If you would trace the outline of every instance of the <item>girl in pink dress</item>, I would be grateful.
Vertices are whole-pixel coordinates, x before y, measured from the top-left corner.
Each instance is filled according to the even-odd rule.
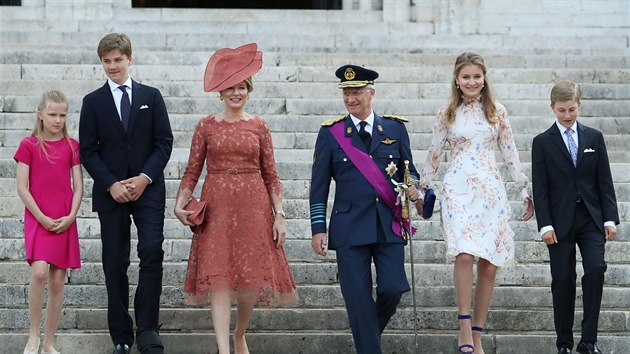
[[[40,338],[40,322],[44,296],[44,288],[48,283],[48,298],[44,339],[41,354],[60,354],[53,348],[54,338],[63,303],[66,268],[80,268],[80,255],[76,220],[83,194],[83,181],[77,141],[69,137],[65,125],[68,107],[65,95],[61,91],[52,90],[44,93],[38,106],[35,126],[31,135],[22,140],[14,156],[17,163],[17,192],[25,207],[24,225],[26,258],[31,268],[31,275],[28,300],[29,304],[30,335],[23,354],[39,354]]]

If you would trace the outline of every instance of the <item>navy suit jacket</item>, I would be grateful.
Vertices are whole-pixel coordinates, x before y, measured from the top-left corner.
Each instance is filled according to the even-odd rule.
[[[81,110],[79,127],[80,153],[83,165],[94,181],[92,196],[93,202],[93,211],[98,212],[111,210],[117,203],[106,190],[114,183],[144,173],[152,180],[136,203],[152,205],[158,207],[165,204],[165,185],[163,172],[172,152],[173,137],[168,115],[163,98],[157,89],[132,81],[132,101],[128,132],[125,131],[115,105],[113,96],[108,83],[84,97]]]
[[[368,181],[353,164],[330,131],[330,126],[322,126],[317,137],[312,171],[310,197],[311,219],[311,229],[313,234],[326,232],[326,208],[331,180],[335,179],[335,198],[329,226],[329,248],[334,249],[344,246],[353,246],[377,243],[377,221],[379,219],[387,241],[391,243],[404,243],[405,241],[393,233],[391,226],[393,215],[391,210]],[[399,182],[403,181],[404,161],[410,160],[410,173],[414,179],[418,177],[411,154],[409,137],[404,123],[392,117],[382,117],[375,114],[369,154],[389,182],[391,178]],[[353,145],[364,151],[365,147],[349,115],[334,124],[345,124],[344,131],[346,136],[351,136]],[[386,175],[385,169],[391,161],[397,166],[398,171],[392,178]],[[394,185],[390,183],[393,190]]]
[[[555,123],[547,130],[534,138],[532,148],[532,177],[534,202],[538,229],[549,225],[553,226],[558,240],[566,237],[572,225],[576,208],[576,196],[580,195],[594,221],[603,233],[605,221],[613,221],[618,224],[619,218],[613,182],[603,134],[599,131],[583,125],[578,122],[577,128],[578,138],[578,151],[576,167],[574,166],[568,150],[560,131]]]

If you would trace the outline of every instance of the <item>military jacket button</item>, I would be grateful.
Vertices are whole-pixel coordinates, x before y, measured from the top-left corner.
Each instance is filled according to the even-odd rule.
[[[379,198],[377,196],[376,198],[376,202],[379,202]]]
[[[346,162],[347,160],[347,158],[343,158],[343,161]]]

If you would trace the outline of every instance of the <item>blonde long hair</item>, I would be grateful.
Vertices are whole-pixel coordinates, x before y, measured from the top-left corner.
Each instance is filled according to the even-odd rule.
[[[43,121],[39,116],[51,103],[65,104],[67,111],[68,105],[66,96],[60,90],[50,90],[43,93],[37,108],[37,112],[34,127],[30,135],[37,138],[40,147],[47,159],[52,162],[56,157],[49,155],[49,154],[46,148],[45,135],[44,136],[45,131]],[[62,137],[66,140],[72,151],[73,157],[76,157],[77,152],[72,142],[67,130],[65,122],[61,130]]]
[[[451,96],[446,111],[445,119],[447,124],[453,123],[455,119],[455,112],[458,106],[462,104],[464,100],[462,91],[457,86],[456,80],[462,68],[468,65],[475,65],[482,69],[484,77],[484,86],[481,91],[481,103],[486,120],[491,124],[498,122],[498,117],[496,117],[496,107],[489,81],[487,75],[487,69],[483,59],[479,54],[471,52],[465,52],[457,57],[453,72],[453,78],[451,86]]]

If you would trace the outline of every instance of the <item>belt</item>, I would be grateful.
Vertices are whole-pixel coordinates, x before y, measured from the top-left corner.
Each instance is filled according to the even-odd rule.
[[[582,202],[582,198],[581,194],[577,194],[576,201],[576,203],[580,203]]]
[[[254,168],[232,168],[228,169],[215,169],[207,170],[207,174],[247,174],[260,173],[260,169]]]

